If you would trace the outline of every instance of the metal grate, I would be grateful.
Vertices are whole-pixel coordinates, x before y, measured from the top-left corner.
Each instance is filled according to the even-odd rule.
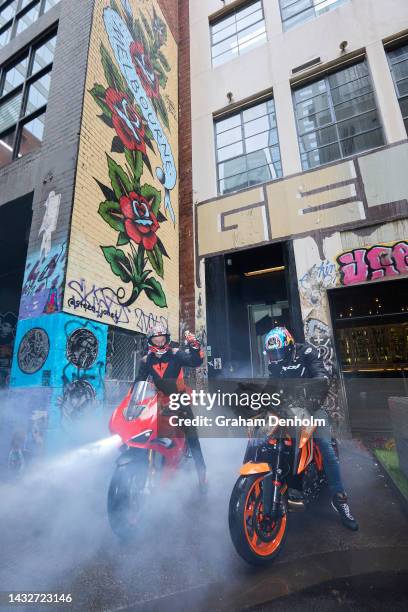
[[[138,370],[140,360],[144,354],[145,342],[145,336],[138,333],[110,328],[108,336],[107,363],[106,379],[127,382],[131,382],[134,380]]]

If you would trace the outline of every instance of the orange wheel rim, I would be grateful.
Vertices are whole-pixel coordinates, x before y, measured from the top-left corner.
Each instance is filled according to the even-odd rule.
[[[245,502],[244,517],[244,525],[246,538],[251,548],[257,555],[264,556],[269,556],[278,549],[282,541],[286,528],[286,524],[287,518],[285,514],[272,524],[270,531],[271,533],[267,541],[263,540],[259,535],[257,525],[262,517],[261,506],[259,500],[262,493],[261,486],[261,481],[263,477],[261,476],[254,481],[249,491]]]

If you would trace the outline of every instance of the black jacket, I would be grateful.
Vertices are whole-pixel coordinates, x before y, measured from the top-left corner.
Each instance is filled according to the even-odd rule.
[[[320,403],[324,401],[329,387],[329,376],[322,359],[320,358],[317,350],[311,345],[306,343],[304,344],[296,343],[294,351],[290,363],[286,365],[270,363],[268,366],[270,377],[274,379],[302,379],[301,384],[294,380],[292,386],[288,380],[287,389],[287,393],[296,395],[300,392],[305,395],[308,399],[316,400]]]
[[[174,393],[179,393],[186,390],[186,385],[184,381],[184,376],[183,367],[189,367],[198,368],[203,362],[203,352],[200,347],[194,348],[190,346],[187,351],[172,348],[163,355],[159,357],[153,353],[149,353],[143,357],[139,369],[136,381],[146,380],[150,375],[157,389],[167,396]]]

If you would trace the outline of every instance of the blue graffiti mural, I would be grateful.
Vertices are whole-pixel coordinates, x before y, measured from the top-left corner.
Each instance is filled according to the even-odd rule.
[[[104,393],[104,378],[106,365],[107,329],[106,325],[62,313],[51,316],[44,315],[33,319],[20,320],[17,329],[14,355],[11,376],[11,388],[42,388],[51,392],[51,400],[44,408],[47,412],[47,430],[46,441],[48,450],[61,445],[66,439],[74,437],[75,431],[85,418],[100,415]]]
[[[21,298],[19,318],[24,319],[37,317],[44,313],[51,314],[60,310],[62,301],[61,290],[64,278],[64,269],[66,258],[66,244],[54,246],[47,255],[37,253],[30,256],[27,260]]]

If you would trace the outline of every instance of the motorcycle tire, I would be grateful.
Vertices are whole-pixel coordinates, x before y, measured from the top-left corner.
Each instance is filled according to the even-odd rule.
[[[143,529],[143,522],[141,518],[143,507],[142,492],[145,486],[147,472],[146,468],[147,462],[147,453],[142,450],[139,457],[131,462],[123,465],[118,465],[112,477],[108,492],[107,505],[108,518],[112,530],[119,539],[123,541],[128,541],[135,538]],[[141,526],[140,530],[137,528]]]
[[[229,507],[229,526],[231,538],[237,553],[248,563],[252,565],[266,565],[275,559],[282,549],[286,538],[287,526],[287,508],[285,499],[282,499],[282,515],[275,521],[262,520],[262,485],[263,475],[242,476],[238,479],[232,492]]]

